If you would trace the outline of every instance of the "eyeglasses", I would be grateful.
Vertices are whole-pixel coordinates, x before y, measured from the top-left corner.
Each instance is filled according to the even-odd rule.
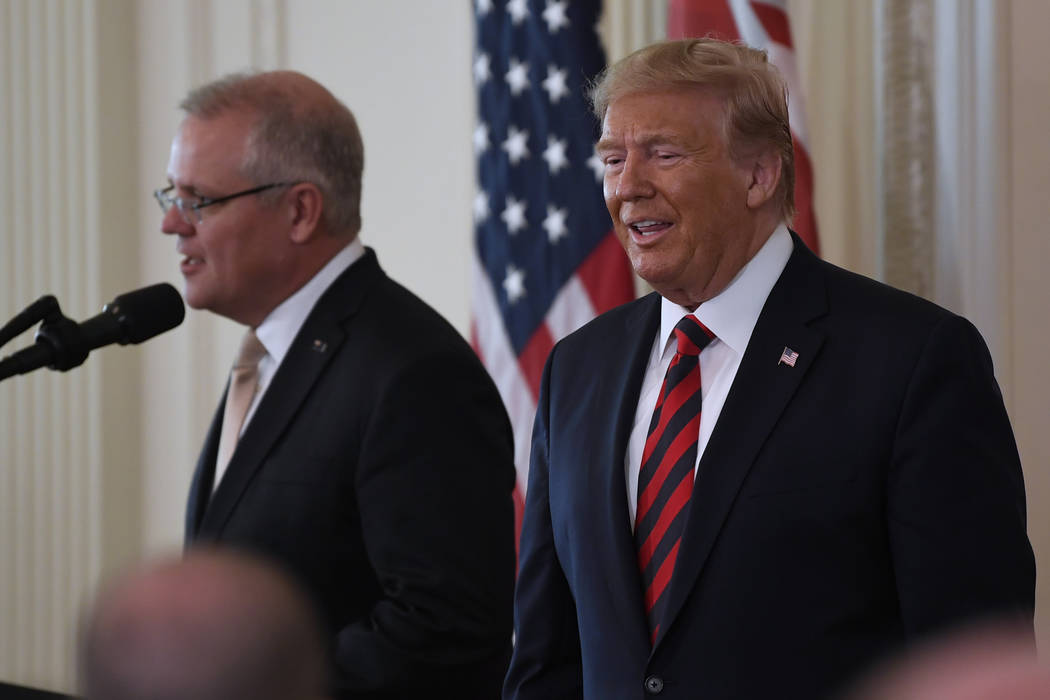
[[[279,182],[259,186],[225,196],[214,198],[205,197],[190,199],[172,196],[174,185],[154,191],[154,195],[165,215],[174,205],[182,218],[188,225],[194,225],[202,223],[202,215],[200,210],[211,205],[222,203],[237,198],[262,192],[273,188],[295,184],[290,182]]]

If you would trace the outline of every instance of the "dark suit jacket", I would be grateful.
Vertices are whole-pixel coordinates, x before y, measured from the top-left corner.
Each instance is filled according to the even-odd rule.
[[[649,643],[626,497],[624,457],[645,366],[660,321],[659,297],[655,294],[613,310],[557,344],[547,361],[534,433],[515,612],[517,642],[503,697],[515,700],[562,698],[637,699],[657,690],[661,698],[821,699],[869,662],[907,641],[986,614],[1009,613],[1031,622],[1034,605],[1034,560],[1026,534],[1024,490],[1017,451],[985,345],[971,323],[925,301],[818,261],[796,237],[793,254],[765,304],[716,426],[703,455],[669,592],[668,612],[654,647]],[[799,353],[795,367],[777,363],[786,345]]]
[[[295,573],[312,595],[333,636],[339,697],[497,697],[510,652],[514,565],[512,490],[515,481],[510,424],[494,384],[462,337],[430,307],[385,275],[370,250],[329,287],[310,314],[278,370],[239,443],[220,486],[209,500],[222,418],[221,401],[197,465],[187,511],[187,542],[216,542],[260,552]]]

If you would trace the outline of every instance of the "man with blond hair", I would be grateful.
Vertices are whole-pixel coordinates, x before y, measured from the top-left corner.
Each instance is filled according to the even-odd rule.
[[[708,39],[660,43],[635,53],[607,70],[591,95],[603,129],[596,149],[605,167],[604,192],[615,230],[636,271],[656,292],[599,317],[554,346],[543,375],[533,440],[515,612],[516,645],[503,696],[509,700],[560,698],[806,699],[827,697],[867,664],[895,647],[971,619],[1004,614],[1032,630],[1035,563],[1026,533],[1024,489],[1018,455],[986,347],[970,322],[922,300],[818,260],[787,227],[792,214],[793,158],[784,84],[762,51]]]
[[[160,229],[176,243],[188,306],[211,311],[246,326],[242,344],[197,462],[187,508],[186,541],[191,548],[205,542],[260,553],[295,575],[315,601],[328,634],[334,662],[334,694],[340,698],[491,697],[498,694],[510,652],[514,559],[512,491],[515,477],[510,426],[497,390],[468,344],[438,313],[384,273],[375,253],[360,241],[363,145],[353,114],[326,89],[301,73],[279,71],[231,76],[197,88],[181,103],[185,114],[172,143],[165,187],[155,193],[164,214]]]

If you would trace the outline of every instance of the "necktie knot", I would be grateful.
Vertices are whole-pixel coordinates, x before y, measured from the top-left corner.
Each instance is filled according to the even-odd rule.
[[[689,314],[683,317],[674,328],[677,344],[677,353],[684,355],[697,356],[714,337],[713,333],[693,315]]]
[[[240,369],[251,368],[256,368],[261,360],[267,353],[266,349],[253,331],[249,329],[242,339],[239,350],[234,362],[234,368]]]

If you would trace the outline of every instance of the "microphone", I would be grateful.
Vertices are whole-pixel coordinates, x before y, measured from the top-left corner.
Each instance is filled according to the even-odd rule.
[[[103,307],[102,313],[78,324],[56,312],[57,318],[45,321],[37,332],[35,345],[15,353],[0,361],[0,380],[18,374],[23,374],[46,365],[52,369],[66,371],[82,364],[93,349],[114,343],[123,345],[140,343],[179,325],[184,320],[185,310],[182,298],[174,287],[166,283],[160,283],[117,296],[113,301]]]

